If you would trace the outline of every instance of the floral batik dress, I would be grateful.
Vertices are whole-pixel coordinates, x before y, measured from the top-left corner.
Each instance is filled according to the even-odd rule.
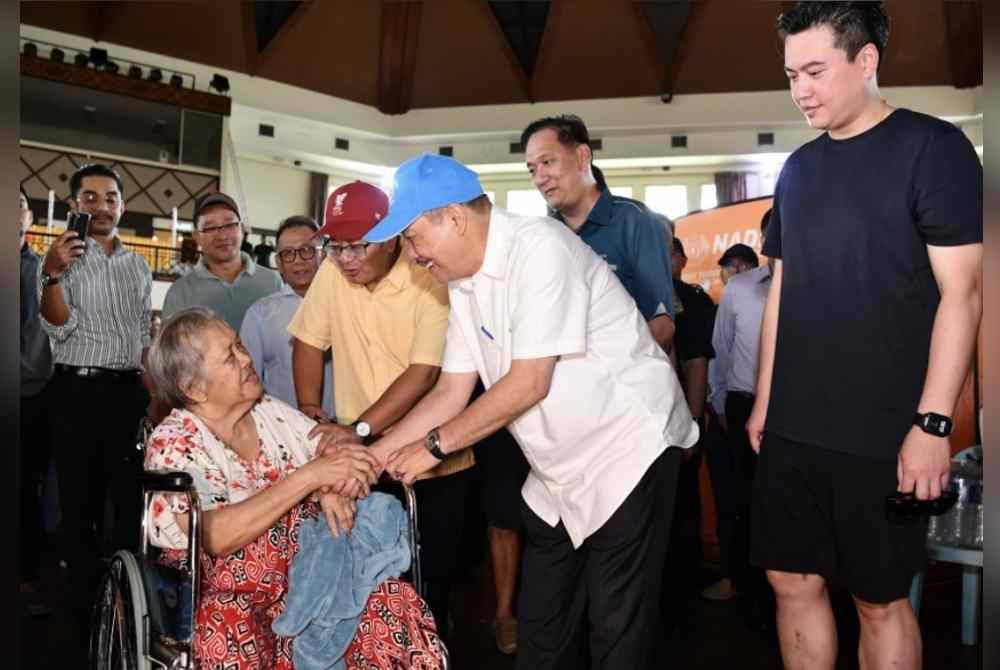
[[[292,639],[274,634],[270,625],[285,607],[290,564],[298,548],[298,529],[302,519],[319,513],[316,504],[305,501],[281,517],[269,530],[239,550],[223,557],[213,557],[202,551],[199,560],[201,586],[191,645],[198,667],[232,670],[292,670]],[[223,444],[194,413],[175,409],[154,431],[146,448],[145,469],[183,471],[191,474],[204,511],[240,502],[273,484],[314,457],[316,443],[307,437],[315,422],[279,400],[265,395],[251,411],[260,439],[260,452],[254,463],[245,460]],[[409,584],[390,579],[377,587],[369,599],[355,636],[344,657],[348,669],[440,668],[440,653],[433,618],[423,601]],[[187,512],[185,499],[171,494],[156,495],[149,513],[150,542],[166,550],[165,559],[173,564],[181,560],[188,541],[175,516]]]

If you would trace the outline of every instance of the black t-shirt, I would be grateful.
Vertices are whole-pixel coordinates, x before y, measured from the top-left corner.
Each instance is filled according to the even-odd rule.
[[[675,326],[674,343],[678,360],[682,362],[701,357],[710,359],[715,356],[711,343],[715,312],[715,305],[708,295],[701,287],[673,280],[674,291],[680,302],[683,309],[675,315]]]
[[[925,246],[953,246],[982,242],[982,167],[970,142],[952,123],[900,108],[875,127],[855,137],[837,142],[825,134],[794,152],[784,166],[775,189],[774,206],[763,253],[782,260],[782,282],[774,368],[766,430],[803,443],[884,460],[894,460],[913,419],[926,377],[931,332],[940,296]]]

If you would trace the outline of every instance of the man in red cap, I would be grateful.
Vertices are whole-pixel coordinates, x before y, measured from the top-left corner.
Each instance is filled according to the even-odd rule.
[[[436,382],[440,371],[449,312],[447,288],[402,252],[398,237],[378,243],[367,243],[361,238],[387,214],[389,197],[375,186],[356,180],[335,190],[328,198],[324,224],[318,235],[328,237],[327,255],[287,330],[293,341],[293,374],[299,409],[320,422],[313,432],[335,442],[364,442],[388,429],[406,414]],[[464,503],[471,480],[472,453],[468,450],[439,464],[426,478],[416,483],[421,540],[421,559],[427,599],[442,634],[447,635],[448,576],[456,568],[458,543],[464,524]],[[321,406],[324,352],[332,349],[336,417],[327,416]]]

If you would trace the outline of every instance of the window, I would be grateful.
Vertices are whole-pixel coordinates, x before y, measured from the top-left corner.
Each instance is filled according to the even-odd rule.
[[[609,191],[614,195],[629,198],[633,198],[633,188],[630,186],[609,186]]]
[[[511,190],[507,192],[507,196],[506,209],[512,213],[524,215],[544,216],[548,213],[547,206],[542,195],[535,189],[528,190]]]
[[[701,184],[700,203],[700,209],[705,210],[714,208],[718,205],[717,198],[717,193],[715,184]]]
[[[687,186],[681,185],[654,185],[645,187],[645,203],[649,208],[666,216],[672,220],[685,215],[689,211],[687,199]]]

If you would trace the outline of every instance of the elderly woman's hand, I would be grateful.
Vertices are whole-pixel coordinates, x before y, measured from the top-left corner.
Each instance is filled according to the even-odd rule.
[[[348,534],[352,530],[357,507],[354,499],[331,492],[320,495],[318,501],[332,534],[337,538],[342,530]]]
[[[381,468],[377,460],[362,446],[346,445],[341,447],[335,452],[318,456],[303,467],[309,469],[315,484],[314,488],[327,490],[354,498],[367,496],[370,488],[377,480]]]

